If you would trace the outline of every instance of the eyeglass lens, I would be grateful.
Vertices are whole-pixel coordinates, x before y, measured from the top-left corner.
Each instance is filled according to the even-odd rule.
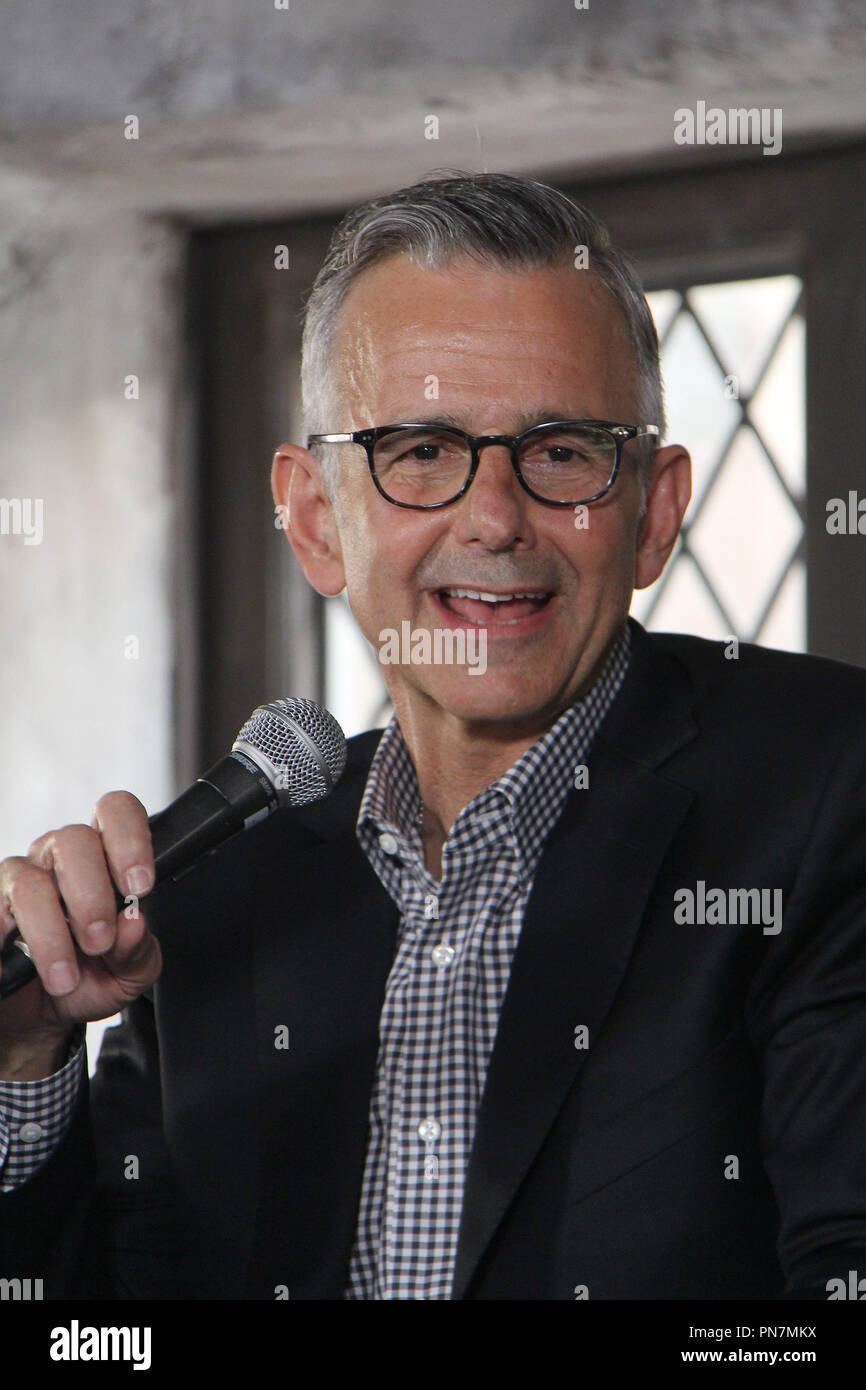
[[[394,429],[377,441],[374,447],[374,471],[382,490],[396,502],[423,505],[449,500],[461,491],[471,468],[471,449],[465,438],[443,427],[409,427]],[[608,485],[616,458],[616,441],[608,431],[594,425],[536,431],[522,441],[518,451],[519,469],[530,490],[551,501],[574,502],[593,496]]]

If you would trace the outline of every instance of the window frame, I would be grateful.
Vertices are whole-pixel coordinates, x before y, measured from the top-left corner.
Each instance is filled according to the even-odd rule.
[[[325,685],[324,600],[312,592],[276,527],[268,483],[271,454],[280,440],[302,440],[298,381],[301,309],[341,210],[327,215],[190,231],[189,348],[196,404],[196,516],[185,537],[195,552],[195,613],[186,633],[187,654],[196,671],[197,718],[185,718],[185,775],[221,755],[255,703],[291,693],[323,701]],[[615,241],[637,261],[648,290],[790,272],[801,277],[806,328],[806,475],[807,651],[866,667],[866,627],[851,596],[866,595],[866,544],[860,536],[830,536],[826,529],[827,501],[858,486],[842,461],[854,457],[863,432],[856,410],[863,393],[862,364],[866,359],[866,288],[859,270],[866,262],[866,182],[861,178],[866,147],[860,143],[828,152],[750,158],[706,168],[668,169],[614,178],[564,176],[562,170],[534,171],[589,207],[606,223]],[[288,247],[289,267],[275,269],[277,246]]]

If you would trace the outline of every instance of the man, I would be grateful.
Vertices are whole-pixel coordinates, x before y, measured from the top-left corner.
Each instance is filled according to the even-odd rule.
[[[486,669],[446,660],[382,665],[397,717],[386,730],[352,739],[345,778],[326,802],[273,815],[149,901],[146,922],[116,915],[112,887],[144,895],[153,881],[145,810],[125,792],[99,801],[93,824],[52,832],[0,867],[4,937],[18,925],[42,977],[0,1006],[4,1085],[3,1272],[45,1277],[51,1296],[374,1298],[756,1298],[823,1296],[828,1280],[866,1266],[866,890],[866,676],[834,663],[679,637],[652,637],[626,618],[633,589],[654,582],[672,550],[690,495],[689,455],[664,435],[655,330],[635,275],[588,213],[533,180],[481,175],[437,177],[354,211],[338,231],[308,304],[303,358],[309,448],[285,444],[274,458],[273,491],[296,556],[319,593],[346,592],[364,635],[378,647],[389,630],[485,637]],[[107,1036],[88,1104],[79,1023],[129,1004],[123,1027]]]

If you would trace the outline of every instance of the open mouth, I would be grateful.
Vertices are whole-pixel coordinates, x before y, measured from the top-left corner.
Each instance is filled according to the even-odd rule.
[[[499,593],[465,588],[447,588],[436,591],[439,600],[447,610],[462,620],[479,625],[516,623],[537,613],[546,606],[552,596],[551,591],[512,591]]]

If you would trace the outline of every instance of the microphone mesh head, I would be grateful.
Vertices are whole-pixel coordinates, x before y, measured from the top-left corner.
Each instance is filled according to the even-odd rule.
[[[330,712],[308,699],[294,698],[274,701],[257,708],[239,731],[232,749],[251,757],[266,773],[278,791],[281,803],[297,805],[317,800],[327,795],[342,775],[346,759],[346,742],[341,728]]]

